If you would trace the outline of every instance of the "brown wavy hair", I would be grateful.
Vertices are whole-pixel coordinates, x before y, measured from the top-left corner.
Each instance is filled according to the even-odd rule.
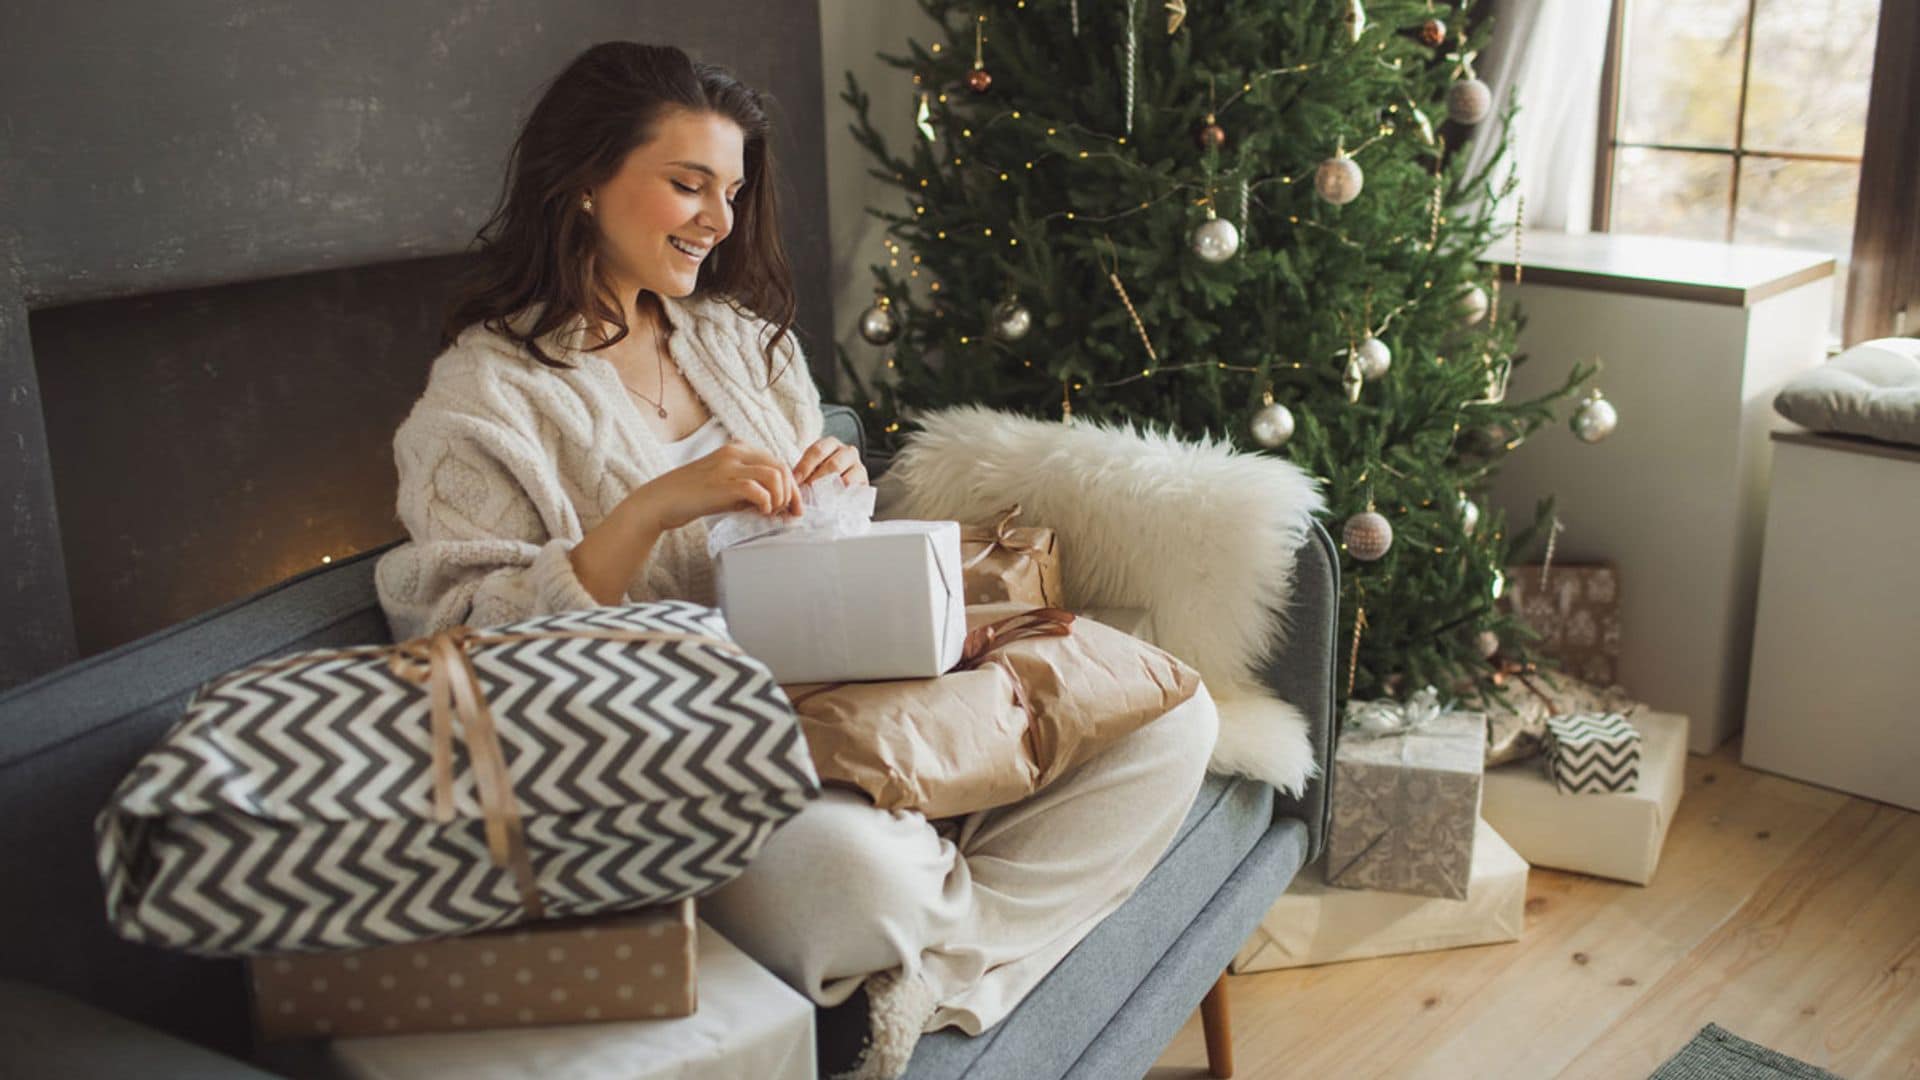
[[[776,174],[766,99],[722,68],[693,61],[679,48],[609,41],[588,48],[548,84],[513,144],[499,202],[476,236],[478,264],[463,284],[443,326],[443,346],[475,323],[517,342],[548,367],[566,367],[539,347],[539,339],[584,315],[590,327],[616,326],[617,330],[595,349],[615,344],[628,334],[622,306],[597,259],[597,232],[581,204],[581,193],[612,178],[629,152],[655,138],[659,121],[672,109],[714,113],[732,120],[744,132],[744,182],[735,199],[734,231],[706,258],[697,275],[694,296],[722,296],[777,328],[763,343],[771,381],[776,348],[791,330],[796,307],[791,268],[780,237]],[[514,327],[509,320],[535,303],[545,305],[531,326]]]

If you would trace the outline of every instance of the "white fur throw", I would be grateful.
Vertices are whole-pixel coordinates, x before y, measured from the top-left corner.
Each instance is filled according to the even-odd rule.
[[[1079,420],[1069,424],[1036,420],[971,405],[930,413],[878,481],[880,517],[985,523],[1011,503],[1023,506],[1020,524],[1053,528],[1061,549],[1062,582],[1067,607],[1141,607],[1151,613],[1156,643],[1197,669],[1221,708],[1220,736],[1211,761],[1213,771],[1249,775],[1296,796],[1316,771],[1306,721],[1297,708],[1270,695],[1257,672],[1286,633],[1281,618],[1290,597],[1296,553],[1307,537],[1311,515],[1323,507],[1317,481],[1287,461],[1237,452],[1224,442],[1184,441],[1169,433]]]

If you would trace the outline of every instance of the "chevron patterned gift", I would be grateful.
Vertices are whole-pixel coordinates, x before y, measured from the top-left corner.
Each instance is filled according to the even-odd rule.
[[[461,627],[398,645],[315,651],[254,665],[203,686],[180,722],[127,776],[96,823],[109,921],[126,938],[207,955],[352,949],[467,933],[537,918],[622,910],[706,893],[740,874],[769,834],[818,793],[818,782],[791,707],[765,667],[732,642],[718,610],[681,601],[572,611],[479,631]]]
[[[1640,735],[1620,713],[1593,713],[1552,717],[1546,722],[1551,750],[1547,767],[1561,793],[1599,793],[1630,792],[1637,789],[1639,775]]]

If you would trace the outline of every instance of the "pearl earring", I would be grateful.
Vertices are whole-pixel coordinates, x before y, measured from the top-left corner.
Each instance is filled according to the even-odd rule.
[[[593,201],[590,195],[583,195],[581,205],[583,210],[588,213],[593,213]]]

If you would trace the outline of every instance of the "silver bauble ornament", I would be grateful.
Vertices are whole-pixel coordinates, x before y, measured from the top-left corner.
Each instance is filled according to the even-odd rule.
[[[1479,507],[1463,493],[1459,497],[1457,505],[1457,512],[1463,532],[1469,536],[1473,535],[1479,522],[1481,513]]]
[[[1592,390],[1570,419],[1570,428],[1581,441],[1591,444],[1600,442],[1614,433],[1618,423],[1618,414],[1614,406],[1597,390]]]
[[[1487,292],[1478,285],[1472,285],[1461,292],[1459,302],[1460,314],[1465,325],[1474,325],[1487,316],[1490,308],[1490,302]]]
[[[1353,201],[1361,193],[1364,183],[1364,176],[1360,167],[1354,160],[1344,154],[1320,162],[1315,175],[1315,191],[1321,198],[1334,205],[1344,205]]]
[[[1342,542],[1347,551],[1356,559],[1367,562],[1372,562],[1384,556],[1392,545],[1393,531],[1390,523],[1386,517],[1370,509],[1348,518],[1343,527]]]
[[[1031,311],[1014,299],[1010,298],[997,305],[992,313],[992,333],[1002,341],[1013,342],[1020,340],[1030,331],[1032,323]]]
[[[1487,116],[1492,104],[1490,87],[1476,77],[1456,81],[1449,89],[1446,101],[1449,118],[1458,123],[1468,125],[1477,124]]]
[[[1237,253],[1240,243],[1239,231],[1232,222],[1224,218],[1214,217],[1196,227],[1190,237],[1190,244],[1195,254],[1209,263],[1221,263],[1230,259]]]
[[[865,310],[860,318],[858,329],[863,339],[873,345],[885,345],[891,343],[898,335],[900,329],[899,320],[893,313],[889,304],[877,303]]]
[[[1295,420],[1290,410],[1283,404],[1268,402],[1260,407],[1252,416],[1249,426],[1254,440],[1264,448],[1277,449],[1285,445],[1294,434]]]
[[[1369,336],[1358,345],[1355,355],[1363,378],[1367,381],[1377,381],[1387,374],[1391,365],[1391,352],[1387,345],[1378,338]]]
[[[1486,659],[1491,659],[1499,653],[1501,642],[1497,634],[1490,630],[1482,630],[1475,636],[1475,645],[1481,656]]]

